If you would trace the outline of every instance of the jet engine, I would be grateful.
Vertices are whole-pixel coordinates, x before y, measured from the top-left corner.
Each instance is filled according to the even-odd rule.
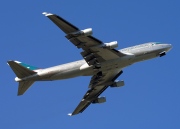
[[[92,35],[92,28],[87,28],[89,29],[86,29],[74,32],[71,33],[66,36],[68,39],[72,37],[84,36],[88,36]]]
[[[116,81],[109,87],[119,87],[124,86],[124,81],[123,80],[121,81]]]
[[[111,49],[113,49],[117,47],[118,47],[118,42],[116,41],[112,41],[114,42],[106,43],[105,43],[103,47]]]
[[[95,104],[98,103],[102,103],[106,102],[106,97],[99,97],[91,103]]]

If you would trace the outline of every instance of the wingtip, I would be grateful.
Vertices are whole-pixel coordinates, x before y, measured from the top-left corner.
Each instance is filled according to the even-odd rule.
[[[53,15],[53,14],[45,12],[41,13],[46,16],[48,16]]]
[[[72,113],[68,113],[68,116],[72,116]]]
[[[7,65],[11,65],[9,63],[14,61],[12,60],[8,60],[7,63]]]
[[[23,94],[18,92],[17,95],[18,96],[22,96]]]

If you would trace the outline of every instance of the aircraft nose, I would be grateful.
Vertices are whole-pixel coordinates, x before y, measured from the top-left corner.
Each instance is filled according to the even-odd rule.
[[[172,49],[172,45],[171,44],[167,44],[167,51],[170,51]]]

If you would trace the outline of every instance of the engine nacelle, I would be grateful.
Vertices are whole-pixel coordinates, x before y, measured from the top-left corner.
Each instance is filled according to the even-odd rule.
[[[73,37],[84,36],[88,36],[92,35],[92,28],[87,28],[89,29],[86,29],[75,32],[68,34],[67,37]]]
[[[102,103],[106,102],[106,97],[100,97],[98,98],[91,103],[95,104],[98,103]]]
[[[82,32],[84,36],[89,36],[93,34],[92,28],[88,28],[88,29],[81,30],[81,32]]]
[[[16,76],[15,81],[18,82],[22,81],[23,80],[19,78],[17,77]]]
[[[112,41],[114,42],[106,43],[105,43],[103,47],[107,47],[108,48],[113,49],[117,47],[118,47],[118,42],[116,41]]]
[[[124,81],[123,80],[121,81],[116,81],[109,87],[119,87],[124,86]]]

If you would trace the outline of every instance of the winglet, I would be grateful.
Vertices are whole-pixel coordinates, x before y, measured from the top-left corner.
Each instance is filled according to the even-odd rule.
[[[41,13],[46,16],[48,16],[53,15],[53,14],[45,12]]]
[[[72,113],[67,114],[70,116],[72,116]]]

